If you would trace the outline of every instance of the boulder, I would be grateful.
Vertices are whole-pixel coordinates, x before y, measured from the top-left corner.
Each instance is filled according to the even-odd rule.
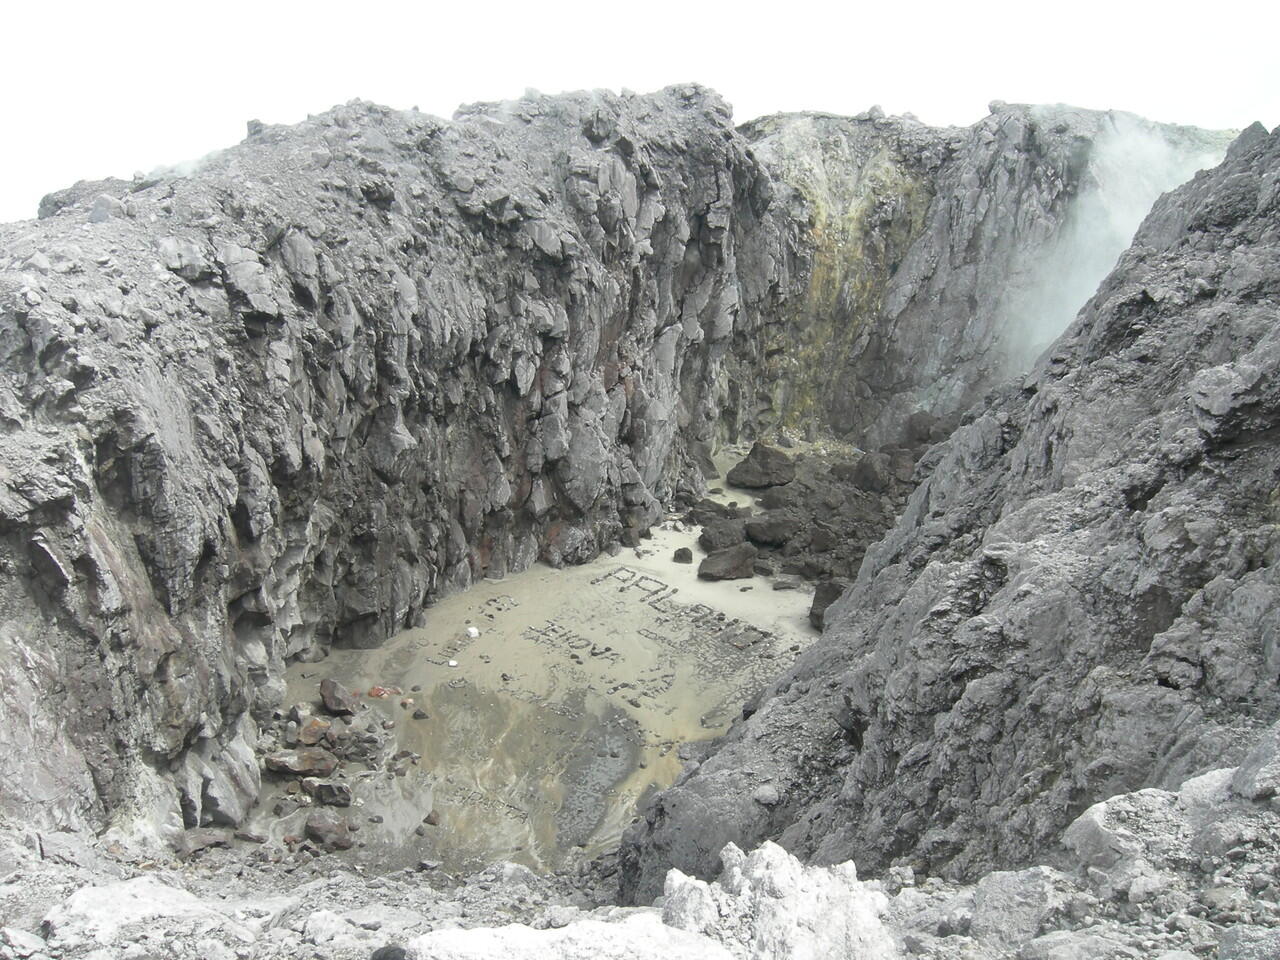
[[[754,565],[758,555],[756,548],[747,542],[738,545],[715,551],[704,558],[699,567],[697,576],[701,579],[710,580],[745,579],[754,576]]]
[[[691,564],[693,559],[692,549],[686,547],[682,547],[675,550],[673,556],[673,561],[677,563],[687,564]]]
[[[882,493],[889,490],[894,480],[894,475],[891,458],[885,453],[867,453],[856,462],[847,478],[861,489],[874,493]]]
[[[350,827],[346,819],[341,815],[329,810],[319,810],[312,813],[306,820],[304,830],[305,836],[330,850],[349,850],[353,845]]]
[[[745,521],[745,535],[754,543],[770,546],[782,546],[799,532],[799,522],[794,518],[781,514],[771,513]]]
[[[728,519],[735,516],[735,511],[726,505],[708,498],[704,498],[696,503],[684,516],[685,522],[705,526],[717,520]]]
[[[699,545],[706,551],[711,552],[742,543],[745,537],[745,526],[744,521],[737,519],[716,520],[705,526],[698,540]]]
[[[319,689],[323,705],[328,712],[335,715],[352,715],[357,711],[359,704],[358,698],[340,683],[327,678],[321,681]]]
[[[353,798],[352,791],[349,785],[339,782],[321,780],[317,778],[304,778],[302,782],[302,789],[322,805],[344,807],[351,806]]]
[[[331,727],[331,723],[318,717],[308,717],[299,726],[297,733],[297,741],[307,746],[314,746],[324,739]]]
[[[757,441],[752,447],[746,458],[727,472],[726,481],[733,486],[756,489],[777,486],[789,483],[796,478],[795,465],[791,457],[783,451]]]
[[[326,777],[335,770],[339,762],[338,758],[327,750],[317,747],[278,751],[267,756],[264,761],[267,769],[275,772],[307,777]]]

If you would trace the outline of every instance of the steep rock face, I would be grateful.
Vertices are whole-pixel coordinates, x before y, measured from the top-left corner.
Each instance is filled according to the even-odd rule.
[[[1240,760],[1253,732],[1280,711],[1280,349],[1280,136],[1256,125],[1240,136],[1222,165],[1160,200],[1114,271],[1052,350],[925,456],[923,480],[895,529],[867,554],[855,586],[827,612],[826,634],[711,755],[658,798],[624,842],[624,894],[644,900],[655,893],[667,866],[711,876],[722,844],[774,838],[803,857],[829,863],[851,857],[869,871],[897,862],[964,877],[1048,855],[1070,820],[1095,801],[1143,786],[1174,788],[1192,774]],[[751,799],[763,783],[780,799],[767,807]]]
[[[717,412],[711,392],[735,322],[769,306],[794,284],[786,245],[764,216],[771,183],[732,128],[726,104],[696,86],[643,97],[583,94],[466,108],[452,122],[355,103],[287,129],[251,125],[251,137],[187,177],[80,185],[43,203],[44,220],[0,227],[0,525],[0,767],[3,810],[46,826],[104,822],[108,811],[160,817],[158,828],[238,821],[258,787],[253,720],[279,703],[284,662],[336,644],[368,645],[409,624],[440,591],[527,566],[540,555],[555,563],[585,560],[626,531],[646,528],[674,487],[690,480],[691,457],[704,458]]]
[[[1111,268],[1156,197],[1221,159],[1229,135],[1149,122],[1129,114],[995,103],[989,116],[968,128],[936,128],[874,111],[852,118],[802,114],[764,118],[743,127],[754,151],[780,181],[775,217],[785,208],[801,229],[798,241],[808,263],[806,295],[770,317],[763,332],[739,328],[725,414],[731,436],[776,423],[795,428],[823,427],[868,448],[908,442],[910,417],[923,413],[952,427],[967,408],[1012,373],[1020,373],[1060,331]]]

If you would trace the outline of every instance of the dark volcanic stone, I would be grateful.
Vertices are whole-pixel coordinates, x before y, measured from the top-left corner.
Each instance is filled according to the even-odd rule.
[[[307,778],[302,783],[303,789],[319,803],[323,805],[344,807],[351,806],[353,798],[351,788],[347,784],[331,781],[324,781],[312,778]]]
[[[319,810],[311,814],[306,821],[304,831],[306,837],[315,841],[332,850],[349,850],[353,844],[349,826],[344,817],[330,810]]]
[[[331,679],[321,680],[320,689],[320,695],[325,709],[335,715],[353,715],[358,708],[358,698],[354,695],[341,684]]]
[[[307,746],[314,746],[322,740],[331,728],[330,723],[317,717],[312,717],[307,719],[305,723],[301,724],[298,731],[298,741]]]
[[[828,580],[819,582],[816,587],[809,614],[809,618],[812,625],[819,630],[823,629],[825,618],[825,612],[830,605],[842,595],[848,584],[839,580]]]
[[[386,945],[375,950],[370,956],[370,960],[407,960],[408,954],[404,948],[396,945]]]
[[[186,830],[181,836],[176,844],[182,857],[188,857],[201,850],[216,847],[229,847],[233,834],[227,830],[204,827]]]
[[[867,453],[855,463],[850,479],[858,487],[869,492],[882,493],[888,490],[894,479],[889,456],[883,453]]]
[[[780,546],[792,538],[799,530],[799,521],[784,515],[769,514],[746,521],[744,534],[754,543],[772,546]]]
[[[692,549],[686,547],[682,547],[675,550],[673,556],[673,561],[678,563],[687,564],[691,564],[693,559]]]
[[[699,537],[698,543],[705,550],[710,552],[742,543],[745,538],[745,526],[744,521],[737,519],[716,520],[706,526]]]
[[[727,506],[711,499],[705,498],[696,503],[687,513],[684,518],[686,522],[704,526],[718,520],[731,518],[734,514],[733,510]]]
[[[699,579],[714,580],[740,579],[751,578],[754,573],[754,565],[758,555],[755,547],[747,542],[716,551],[705,557],[699,567],[698,574]]]
[[[745,459],[727,472],[726,479],[731,485],[749,488],[760,488],[776,486],[788,483],[794,480],[796,474],[794,462],[789,455],[778,449],[756,442]]]
[[[836,602],[849,586],[844,580],[824,580],[819,582],[818,588],[813,591],[813,603],[809,608],[809,622],[821,630],[827,615],[827,607]]]
[[[268,769],[276,772],[307,776],[325,777],[332,773],[339,761],[335,755],[322,748],[314,747],[295,750],[280,751],[265,757],[265,764]]]

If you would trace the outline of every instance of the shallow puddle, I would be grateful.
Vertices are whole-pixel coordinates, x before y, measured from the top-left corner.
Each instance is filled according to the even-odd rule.
[[[432,859],[455,871],[502,859],[550,870],[615,846],[646,791],[670,785],[680,770],[679,744],[722,734],[749,696],[778,674],[815,635],[806,618],[811,596],[806,590],[774,591],[766,578],[715,583],[697,580],[697,565],[672,562],[675,547],[693,545],[696,531],[668,521],[637,549],[562,571],[540,566],[500,581],[485,581],[428,609],[426,626],[399,634],[376,650],[335,651],[320,662],[293,665],[289,672],[289,702],[314,702],[319,681],[328,676],[365,695],[376,686],[400,690],[385,697],[366,697],[354,729],[393,720],[396,748],[419,755],[382,769],[343,768],[357,800],[347,817],[359,826],[357,858],[386,868]],[[278,835],[297,829],[306,811],[280,821],[263,814],[256,828]]]

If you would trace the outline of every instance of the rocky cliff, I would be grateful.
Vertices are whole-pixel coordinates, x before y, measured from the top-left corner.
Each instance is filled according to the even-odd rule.
[[[772,182],[733,129],[727,105],[703,89],[683,86],[644,98],[588,94],[463,109],[452,122],[355,103],[287,129],[251,125],[251,136],[187,177],[80,185],[42,204],[43,219],[0,229],[0,638],[5,678],[0,733],[4,809],[46,825],[103,824],[109,812],[146,811],[164,826],[238,822],[258,790],[254,721],[278,705],[284,663],[332,644],[369,645],[410,624],[438,593],[532,563],[580,561],[646,528],[706,450],[716,415],[712,388],[736,321],[767,308],[797,282],[775,228],[764,219]]]
[[[870,449],[945,437],[964,411],[1012,373],[1021,373],[1064,328],[1114,264],[1157,196],[1220,160],[1230,138],[1225,134],[1150,122],[1130,114],[996,102],[989,116],[968,128],[931,128],[908,117],[884,117],[877,109],[853,118],[791,114],[754,121],[742,128],[754,151],[780,182],[774,214],[801,226],[798,242],[809,278],[804,295],[766,317],[762,331],[739,328],[735,337],[735,366],[726,418],[732,434],[774,425],[833,433]]]
[[[897,865],[960,878],[1053,855],[1065,826],[1092,803],[1142,786],[1175,789],[1193,774],[1239,761],[1259,730],[1280,711],[1280,325],[1280,136],[1256,125],[1239,136],[1222,165],[1160,199],[1117,266],[1062,337],[1028,374],[1004,385],[919,465],[920,483],[894,530],[868,552],[855,584],[827,613],[827,633],[713,752],[653,804],[624,844],[624,891],[635,899],[655,894],[666,866],[711,876],[724,841],[753,844],[770,837],[812,862],[829,863],[851,857],[866,871]]]
[[[38,825],[169,833],[185,825],[239,823],[258,792],[257,724],[280,704],[284,664],[336,645],[370,646],[410,623],[442,592],[545,560],[575,563],[642,534],[674,495],[698,491],[715,440],[811,423],[867,446],[933,440],[1028,352],[1027,304],[1050,299],[1096,209],[1115,212],[1103,189],[1109,171],[1190,170],[1221,138],[1102,113],[1002,105],[970,130],[932,130],[908,118],[775,117],[735,131],[727,105],[705,89],[685,85],[650,95],[579,94],[462,108],[451,122],[354,102],[289,129],[250,124],[250,137],[186,175],[82,184],[45,199],[39,221],[0,226],[0,810]],[[894,651],[893,634],[857,618],[891,618],[881,567],[913,585],[927,551],[968,549],[940,498],[993,510],[990,467],[1018,447],[1014,428],[992,448],[990,423],[1017,420],[1016,389],[929,460],[951,456],[868,566],[832,637],[876,637]],[[868,744],[915,736],[980,667],[961,665],[908,712],[879,693],[878,678],[914,667],[850,642],[828,644],[746,730],[764,729],[789,697],[830,760],[832,696],[852,739],[869,716]],[[857,791],[831,772],[815,777],[789,745],[774,759],[814,787],[756,823],[749,805],[725,817],[723,831],[773,835],[827,857],[797,824],[820,806],[834,846],[896,791],[929,790],[924,779],[893,787],[896,755],[847,746]],[[682,826],[670,818],[637,842],[641,864],[657,863]],[[1157,626],[1182,593],[1165,586],[1149,600]],[[1115,151],[1107,145],[1136,129],[1149,150]],[[846,691],[810,679],[847,674]],[[974,787],[954,801],[975,812]]]

